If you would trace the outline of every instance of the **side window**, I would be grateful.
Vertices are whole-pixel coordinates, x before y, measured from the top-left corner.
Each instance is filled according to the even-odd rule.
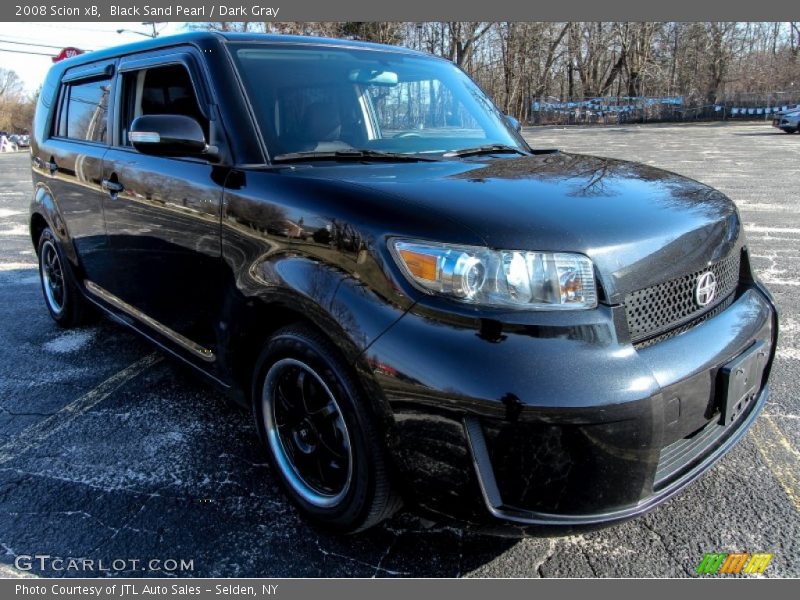
[[[59,114],[54,132],[56,136],[77,140],[107,143],[107,114],[108,100],[111,84],[111,80],[93,80],[91,81],[78,81],[66,84],[62,90]]]
[[[199,122],[208,139],[209,132],[209,122],[200,110],[196,93],[190,76],[185,66],[179,64],[145,69],[123,74],[123,87],[121,133],[122,144],[130,146],[128,135],[133,120],[140,116],[151,115],[177,114],[191,117]]]

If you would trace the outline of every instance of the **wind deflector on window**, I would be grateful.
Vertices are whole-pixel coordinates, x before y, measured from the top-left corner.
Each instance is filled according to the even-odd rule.
[[[106,79],[111,78],[114,74],[114,64],[107,64],[100,66],[93,66],[82,69],[73,70],[66,74],[62,79],[62,83],[70,83],[78,81],[86,81],[96,79]]]

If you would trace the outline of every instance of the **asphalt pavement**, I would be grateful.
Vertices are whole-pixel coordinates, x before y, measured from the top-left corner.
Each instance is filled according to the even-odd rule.
[[[376,529],[358,536],[338,537],[317,533],[298,516],[276,487],[248,414],[231,407],[221,394],[120,325],[105,319],[85,329],[65,331],[52,324],[43,302],[26,220],[31,191],[28,153],[0,154],[0,461],[0,577],[30,574],[43,576],[140,575],[301,577],[305,576],[634,577],[693,576],[705,552],[774,552],[765,577],[800,576],[800,354],[800,135],[783,134],[765,124],[714,124],[528,129],[523,132],[532,145],[640,161],[714,185],[735,200],[740,208],[756,269],[773,293],[781,310],[781,333],[769,405],[747,437],[710,471],[676,497],[642,518],[596,532],[566,537],[513,539],[487,536],[454,525],[430,522],[407,510]],[[94,571],[68,569],[82,559],[94,560]],[[26,569],[28,555],[50,555]]]

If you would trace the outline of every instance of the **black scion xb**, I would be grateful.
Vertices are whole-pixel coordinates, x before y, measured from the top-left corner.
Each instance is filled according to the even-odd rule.
[[[285,36],[190,33],[86,54],[53,65],[39,98],[32,141],[33,198],[30,224],[47,308],[59,326],[77,326],[98,309],[114,316],[228,391],[231,397],[252,411],[265,449],[288,496],[312,522],[340,531],[364,530],[393,514],[405,499],[428,512],[486,526],[505,522],[543,532],[593,527],[638,516],[674,494],[711,466],[743,436],[765,403],[777,332],[776,310],[769,294],[752,273],[741,220],[728,197],[698,182],[641,164],[528,147],[515,121],[503,115],[464,73],[447,61],[401,48],[355,42]]]

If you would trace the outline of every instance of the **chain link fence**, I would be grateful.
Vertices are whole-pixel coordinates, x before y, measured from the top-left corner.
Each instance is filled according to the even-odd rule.
[[[770,120],[773,115],[789,110],[800,109],[800,90],[796,93],[778,92],[767,94],[736,94],[712,104],[681,96],[637,97],[614,97],[564,100],[546,99],[531,101],[531,116],[529,124],[536,125],[611,125],[629,123],[738,120]]]

